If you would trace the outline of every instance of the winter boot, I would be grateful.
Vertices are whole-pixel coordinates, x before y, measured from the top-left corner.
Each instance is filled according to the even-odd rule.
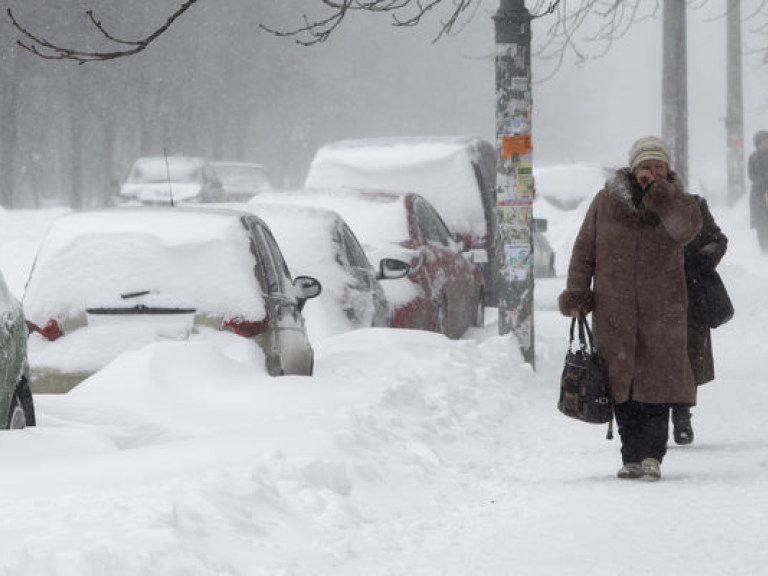
[[[642,477],[642,472],[640,463],[633,463],[625,463],[622,468],[617,472],[617,477],[621,479],[634,479]]]
[[[694,434],[691,423],[691,416],[690,407],[686,405],[674,405],[672,408],[672,418],[674,430],[673,435],[676,444],[681,445],[691,444],[694,438]]]
[[[660,462],[653,458],[645,458],[641,463],[641,468],[642,476],[645,480],[656,481],[661,478],[660,466]]]

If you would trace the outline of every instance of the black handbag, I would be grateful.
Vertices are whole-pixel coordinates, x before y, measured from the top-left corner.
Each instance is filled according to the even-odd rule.
[[[607,365],[598,354],[588,322],[583,315],[571,320],[569,346],[561,379],[560,395],[557,406],[560,412],[568,416],[585,422],[599,424],[613,422],[613,403],[609,390]],[[574,328],[578,320],[579,348],[573,352]]]
[[[686,266],[686,274],[688,293],[688,304],[695,319],[711,328],[716,328],[728,322],[734,316],[734,307],[722,280],[719,274],[714,268],[701,266]]]

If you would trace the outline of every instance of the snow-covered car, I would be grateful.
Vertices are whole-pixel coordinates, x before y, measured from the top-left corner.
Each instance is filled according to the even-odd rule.
[[[545,234],[549,223],[546,219],[534,218],[533,224],[534,234],[533,232],[534,278],[551,278],[556,276],[555,259],[555,253],[550,243]]]
[[[141,157],[136,160],[118,194],[116,203],[121,206],[144,205],[172,205],[184,202],[217,202],[225,200],[225,193],[222,184],[213,168],[204,158],[177,156],[167,157]]]
[[[245,202],[255,195],[272,190],[271,183],[264,166],[256,163],[218,161],[211,164],[223,186],[227,201],[234,202]]]
[[[229,210],[191,207],[159,208],[120,208],[65,214],[54,221],[43,241],[28,279],[23,301],[30,336],[29,355],[32,392],[66,392],[125,351],[139,348],[156,341],[198,339],[219,340],[233,337],[225,332],[251,339],[263,353],[266,370],[270,375],[296,374],[312,375],[313,350],[308,339],[302,309],[306,300],[320,294],[320,282],[306,275],[292,278],[280,250],[267,225],[255,215]]]
[[[597,192],[604,187],[606,180],[612,174],[613,170],[605,167],[581,163],[542,166],[534,165],[533,169],[536,199],[545,201],[553,206],[562,210],[574,210],[583,202],[594,197]]]
[[[403,278],[408,272],[408,263],[391,259],[382,259],[375,270],[357,238],[344,220],[335,211],[309,206],[292,206],[269,202],[269,194],[264,203],[226,204],[234,209],[254,213],[266,222],[280,246],[289,266],[317,278],[323,286],[322,293],[306,314],[308,329],[312,340],[357,328],[368,327],[391,327],[394,316],[379,280]]]
[[[17,429],[35,425],[36,421],[33,399],[29,385],[29,370],[27,356],[27,330],[20,303],[13,296],[8,289],[2,274],[0,274],[0,428]]]
[[[460,239],[453,236],[433,206],[424,198],[417,194],[400,192],[378,192],[367,190],[338,189],[334,190],[306,190],[257,195],[249,202],[254,204],[277,202],[321,207],[335,211],[346,221],[361,243],[370,261],[377,262],[385,257],[406,262],[410,267],[408,275],[400,279],[382,283],[387,298],[394,310],[392,327],[419,329],[440,332],[452,338],[460,338],[470,326],[482,326],[484,322],[484,285],[482,272],[472,261],[473,254]]]
[[[305,188],[331,188],[346,187],[362,189],[391,190],[417,193],[429,201],[438,212],[452,233],[460,234],[466,247],[474,252],[474,260],[484,275],[486,305],[495,306],[497,301],[496,289],[497,261],[495,245],[497,230],[496,199],[496,150],[488,141],[472,137],[406,137],[402,138],[377,138],[339,141],[325,145],[318,149],[311,163],[305,182]]]

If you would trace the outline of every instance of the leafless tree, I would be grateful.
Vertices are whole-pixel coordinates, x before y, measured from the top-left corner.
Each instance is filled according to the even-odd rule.
[[[439,8],[449,7],[441,22],[434,41],[457,31],[478,9],[483,0],[318,0],[329,11],[324,15],[313,19],[305,13],[302,17],[304,24],[292,29],[281,30],[260,23],[262,29],[279,37],[293,37],[298,44],[308,46],[327,41],[351,12],[362,12],[386,14],[392,18],[392,25],[399,27],[413,27],[421,23],[423,18]],[[83,64],[87,62],[110,60],[131,56],[143,51],[169,29],[179,17],[199,0],[186,0],[165,22],[146,37],[136,40],[120,39],[108,31],[92,10],[85,11],[85,16],[104,39],[121,47],[113,50],[88,50],[64,46],[41,36],[18,20],[11,9],[6,10],[13,27],[23,36],[17,42],[19,46],[41,58],[57,60],[70,60]],[[555,13],[559,8],[560,0],[537,0],[534,12],[537,16]],[[592,0],[585,3],[583,10],[589,10],[593,5],[610,4],[614,2]],[[575,22],[577,28],[581,23],[580,19]]]
[[[534,55],[541,61],[552,63],[549,74],[538,77],[540,82],[545,81],[558,71],[569,54],[575,55],[578,64],[605,56],[612,47],[615,42],[627,34],[635,24],[659,16],[661,0],[581,0],[555,5],[545,33],[534,48]],[[594,31],[584,35],[586,29]]]
[[[447,18],[442,21],[436,40],[446,34],[451,33],[471,7],[475,9],[481,4],[480,0],[319,0],[330,11],[328,15],[315,19],[303,15],[304,24],[294,29],[281,31],[264,25],[259,25],[265,30],[279,37],[295,37],[297,43],[308,46],[322,42],[328,39],[349,13],[356,11],[375,13],[386,13],[391,15],[394,25],[404,27],[417,26],[423,17],[441,5],[451,4]],[[136,40],[120,39],[107,30],[91,9],[85,12],[86,17],[104,39],[121,47],[114,50],[101,51],[67,47],[42,37],[16,19],[11,9],[7,10],[8,17],[15,28],[23,37],[16,42],[24,49],[42,58],[58,60],[72,60],[82,64],[88,62],[110,60],[134,55],[144,50],[170,28],[176,20],[199,0],[186,0],[164,23],[144,38]]]
[[[294,37],[299,44],[308,46],[326,41],[350,13],[355,12],[389,13],[395,26],[408,27],[418,25],[424,16],[441,5],[451,4],[447,18],[442,23],[435,40],[452,32],[464,13],[472,7],[477,8],[481,3],[477,0],[453,0],[449,3],[441,0],[320,0],[329,10],[328,15],[315,20],[304,14],[302,26],[289,30],[279,30],[261,24],[261,28],[279,37]]]
[[[536,0],[530,10],[534,18],[549,15],[553,16],[541,43],[536,48],[535,56],[553,62],[552,75],[560,68],[566,56],[573,53],[579,61],[603,57],[616,41],[629,32],[633,25],[659,15],[662,0],[579,0],[566,3],[559,0]],[[327,41],[351,13],[358,12],[385,14],[391,17],[393,26],[410,27],[418,25],[428,14],[443,10],[439,28],[434,41],[458,31],[476,12],[483,0],[317,0],[326,12],[319,16],[302,15],[303,25],[285,29],[260,23],[262,29],[277,36],[293,38],[298,44],[309,46]],[[120,48],[106,51],[69,48],[42,37],[16,19],[11,9],[7,11],[10,21],[23,38],[16,42],[26,50],[42,58],[75,61],[79,63],[117,59],[133,55],[143,51],[168,30],[180,16],[189,10],[199,0],[186,0],[164,23],[144,38],[133,40],[120,39],[107,30],[91,9],[85,12],[86,17],[104,39]],[[768,0],[761,0],[755,4],[750,4],[750,12],[744,15],[744,20],[754,22],[752,32],[768,34]],[[760,51],[765,54],[764,61],[768,62],[768,51],[764,46],[752,47],[746,46],[745,53]],[[591,26],[597,25],[597,31],[583,37],[579,36],[587,23]],[[704,6],[710,0],[688,0],[689,6],[694,9]],[[591,53],[584,51],[587,45]]]
[[[536,0],[530,11],[534,18],[553,14],[543,42],[537,49],[536,55],[545,60],[553,60],[555,64],[553,72],[559,69],[567,53],[574,53],[579,60],[600,57],[607,52],[615,41],[627,33],[635,23],[657,16],[661,0],[583,0],[567,3],[556,0]],[[387,14],[396,27],[412,27],[420,24],[425,17],[441,10],[439,27],[434,41],[458,31],[476,12],[483,0],[317,0],[326,12],[318,16],[302,15],[303,24],[297,27],[284,29],[260,23],[262,29],[277,36],[293,38],[298,44],[309,46],[327,41],[351,13],[360,12]],[[199,0],[186,0],[164,23],[144,38],[136,40],[121,39],[110,33],[90,9],[84,14],[104,39],[121,47],[114,50],[103,51],[69,48],[42,37],[18,21],[9,8],[8,15],[13,25],[22,36],[18,43],[21,47],[42,58],[74,61],[81,63],[116,59],[133,55],[143,51],[169,29],[179,17]],[[598,23],[597,32],[585,38],[577,37],[588,21],[592,25],[595,19]],[[589,56],[579,47],[587,44],[600,46],[596,54]]]
[[[10,8],[7,11],[8,16],[16,30],[23,36],[24,40],[18,40],[17,44],[26,50],[44,59],[63,60],[72,60],[82,64],[93,61],[111,60],[136,54],[143,51],[153,42],[170,28],[176,20],[199,0],[186,0],[175,12],[168,17],[164,24],[159,27],[143,39],[135,40],[124,40],[116,37],[107,31],[100,20],[96,18],[92,10],[88,10],[85,14],[91,23],[106,40],[123,48],[107,51],[93,51],[64,47],[37,35],[18,22]]]

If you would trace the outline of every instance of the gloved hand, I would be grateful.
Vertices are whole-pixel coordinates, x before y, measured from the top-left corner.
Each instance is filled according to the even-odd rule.
[[[675,188],[671,182],[661,179],[655,179],[650,185],[644,197],[647,206],[652,210],[661,203],[671,200],[674,194]]]
[[[593,293],[590,291],[577,291],[565,290],[560,295],[558,299],[559,310],[564,316],[575,317],[582,315],[586,316],[592,311],[594,306],[593,299]]]

